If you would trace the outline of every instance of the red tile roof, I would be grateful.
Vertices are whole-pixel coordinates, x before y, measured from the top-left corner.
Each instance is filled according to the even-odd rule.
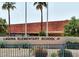
[[[56,31],[60,32],[63,32],[64,30],[64,26],[69,22],[66,20],[64,21],[52,21],[48,22],[48,31],[51,32],[58,32]],[[40,22],[36,22],[38,23],[28,23],[27,26],[27,32],[30,33],[36,33],[41,31],[41,29]],[[12,30],[9,32],[14,33],[24,33],[25,31],[25,25],[23,24],[11,24],[10,29]],[[43,25],[43,29],[45,32],[46,28],[46,22],[44,22]]]

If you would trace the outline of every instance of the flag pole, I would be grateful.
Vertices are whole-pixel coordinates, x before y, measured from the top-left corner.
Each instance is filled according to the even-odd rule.
[[[48,36],[48,1],[47,3],[47,17],[46,28],[46,36]]]
[[[25,2],[25,35],[27,38],[27,2]]]

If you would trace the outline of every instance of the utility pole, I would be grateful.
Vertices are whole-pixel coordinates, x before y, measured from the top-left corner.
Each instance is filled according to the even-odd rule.
[[[27,2],[25,2],[25,35],[27,38]]]
[[[47,17],[46,28],[46,36],[48,36],[48,1],[47,3]]]

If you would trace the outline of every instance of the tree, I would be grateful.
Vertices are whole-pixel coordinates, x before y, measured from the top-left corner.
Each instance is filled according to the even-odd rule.
[[[7,24],[5,19],[0,18],[0,35],[3,35],[7,33]]]
[[[77,19],[74,17],[76,16],[72,17],[69,23],[69,24],[66,25],[64,31],[66,36],[78,36],[79,34],[78,30],[79,32],[78,21],[79,23],[78,19]]]
[[[14,7],[15,2],[6,2],[2,5],[2,9],[7,10],[8,11],[8,15],[9,27],[9,36],[10,34],[10,12],[11,8],[13,11],[15,7],[16,9],[15,5]]]
[[[43,7],[46,7],[47,9],[47,3],[45,2],[35,2],[34,5],[36,5],[36,9],[41,11],[41,32],[43,32]]]

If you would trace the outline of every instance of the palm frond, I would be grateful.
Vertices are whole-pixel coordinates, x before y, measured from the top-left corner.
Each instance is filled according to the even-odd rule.
[[[10,9],[15,10],[13,9],[17,7],[14,6],[15,2],[6,2],[2,5],[2,9]]]
[[[5,4],[3,4],[2,9],[6,9],[7,5]]]
[[[36,7],[37,11],[38,9],[42,10],[43,6],[42,8],[42,5],[37,5]]]
[[[11,9],[13,10],[17,7],[14,6],[12,6]]]
[[[43,2],[44,7],[47,7],[47,3],[45,2]]]
[[[41,8],[41,5],[43,9],[43,5],[45,7],[47,7],[47,3],[45,2],[35,2],[34,5],[36,5],[36,9],[37,9]],[[40,8],[38,8],[38,7],[39,7]]]
[[[32,5],[36,5],[38,3],[36,2]]]

